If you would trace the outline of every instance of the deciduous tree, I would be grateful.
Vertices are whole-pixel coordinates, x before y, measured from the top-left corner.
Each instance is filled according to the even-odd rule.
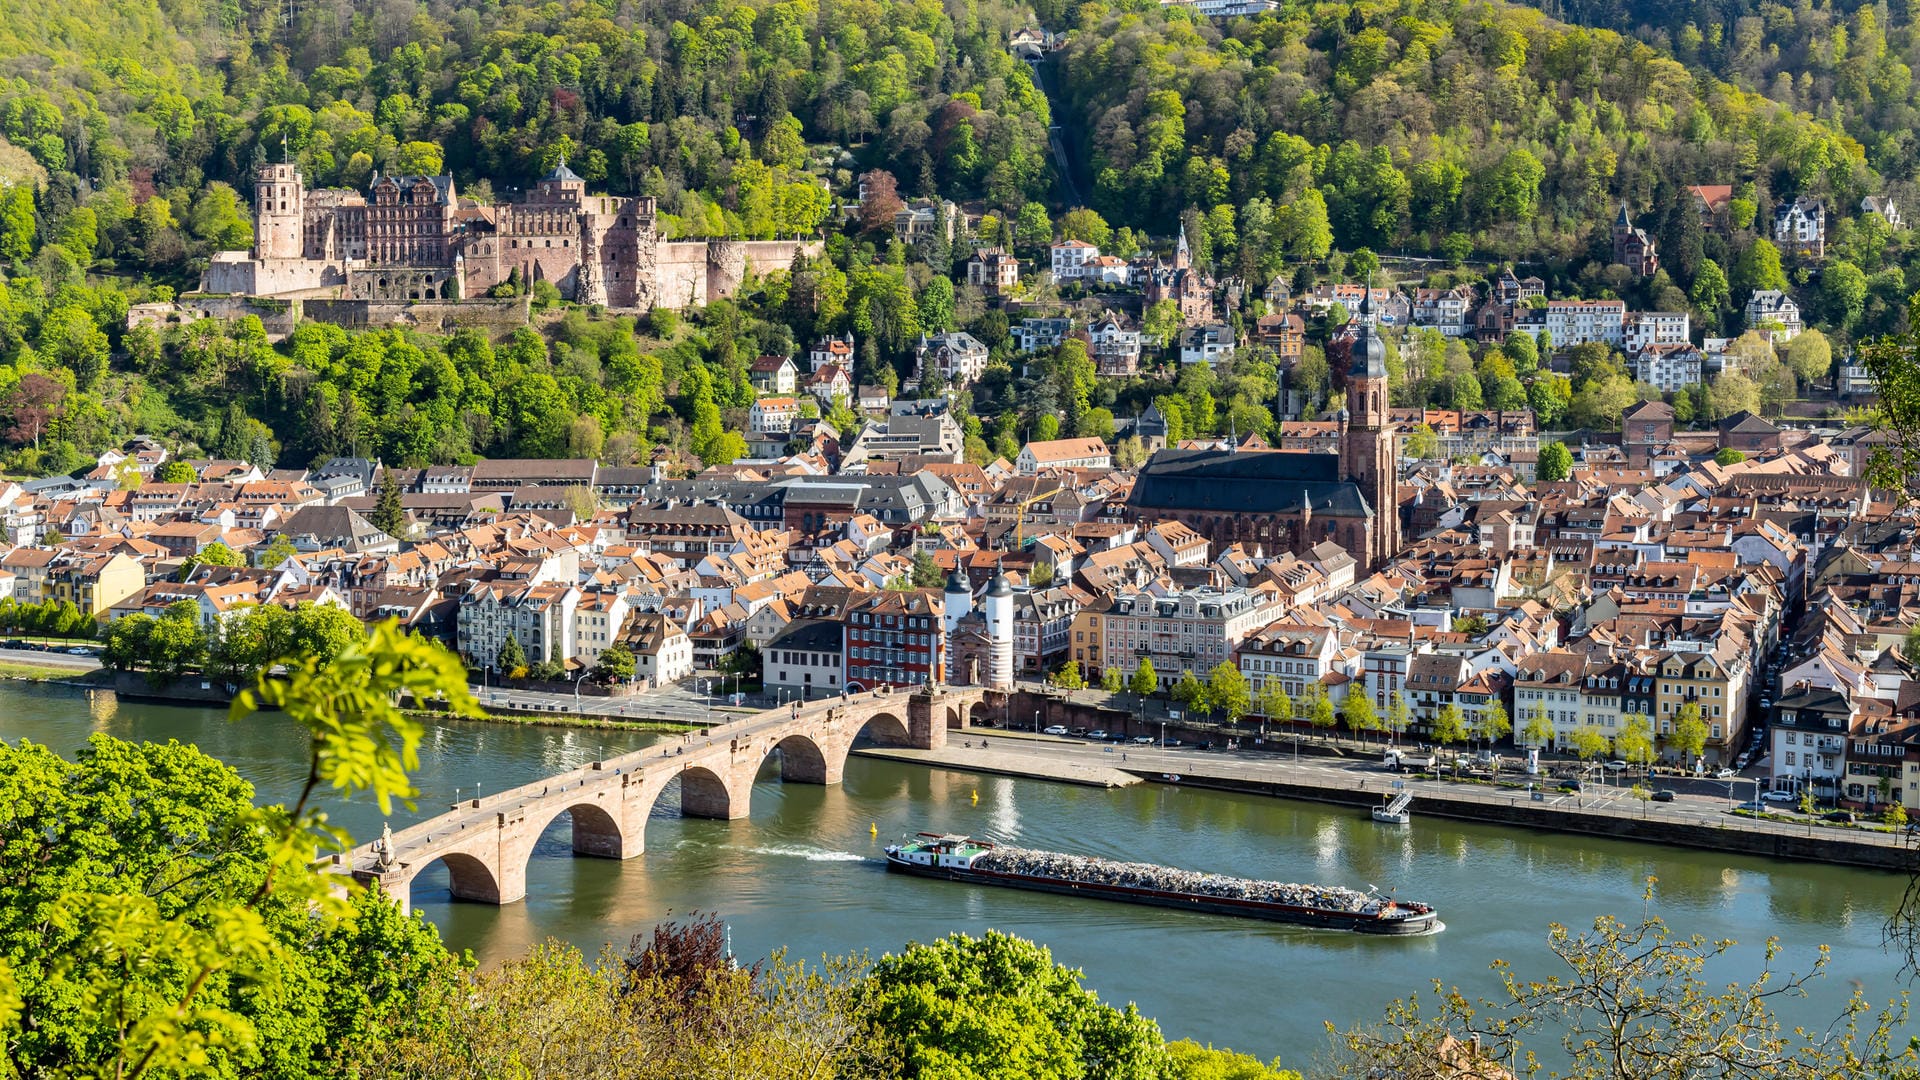
[[[1166,1068],[1166,1051],[1156,1026],[1129,1005],[1123,1010],[1106,1005],[1080,984],[1080,972],[1056,964],[1047,948],[988,929],[980,939],[955,934],[928,944],[917,944],[877,962],[870,977],[874,1024],[887,1036],[892,1060],[905,1080],[989,1080],[1020,1077],[1035,1080],[1073,1080],[1094,1075],[1110,1080],[1160,1080]]]

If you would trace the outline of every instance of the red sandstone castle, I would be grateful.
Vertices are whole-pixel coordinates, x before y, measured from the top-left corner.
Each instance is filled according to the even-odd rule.
[[[262,165],[255,177],[254,249],[217,253],[204,276],[202,292],[250,295],[302,295],[388,301],[456,300],[479,297],[515,275],[525,284],[549,281],[568,299],[625,310],[689,307],[731,295],[746,274],[787,268],[797,249],[818,247],[802,241],[662,240],[657,231],[654,198],[587,194],[585,181],[562,163],[517,201],[492,206],[458,198],[452,176],[391,176],[377,178],[366,194],[344,189],[308,190],[296,166],[287,163]]]

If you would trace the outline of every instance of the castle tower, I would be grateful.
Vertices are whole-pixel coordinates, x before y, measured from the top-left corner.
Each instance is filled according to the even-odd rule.
[[[540,180],[538,190],[540,201],[548,203],[567,203],[577,207],[585,204],[585,180],[568,167],[563,155],[557,166]]]
[[[303,180],[295,165],[284,162],[263,165],[256,169],[254,199],[254,258],[259,259],[296,259],[304,256],[304,191]]]
[[[1340,452],[1342,477],[1358,487],[1374,515],[1365,546],[1365,567],[1372,570],[1391,558],[1399,548],[1396,442],[1388,417],[1389,380],[1385,362],[1385,346],[1373,322],[1370,281],[1361,304],[1358,335],[1353,343],[1346,380],[1347,409],[1343,411]]]
[[[606,285],[602,272],[596,227],[593,215],[582,213],[579,217],[579,243],[580,261],[576,279],[574,300],[579,303],[591,305],[605,305],[609,302]]]
[[[947,640],[945,683],[953,683],[954,643],[959,624],[971,612],[972,606],[971,586],[957,567],[949,576],[944,585],[942,616],[944,632]]]
[[[1011,689],[1014,681],[1013,643],[1014,631],[1013,588],[1004,572],[996,575],[985,593],[984,612],[990,645],[987,685],[995,689]]]
[[[1191,254],[1184,227],[1184,222],[1180,227],[1173,258],[1173,268],[1177,270],[1191,268]]]

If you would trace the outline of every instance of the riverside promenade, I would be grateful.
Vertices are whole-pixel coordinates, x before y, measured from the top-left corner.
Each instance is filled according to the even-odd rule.
[[[856,748],[852,752],[856,755],[904,763],[1106,788],[1125,787],[1144,782],[1141,776],[1098,762],[1083,762],[1055,757],[1040,760],[1006,747],[1010,741],[1018,745],[1019,740],[1001,740],[998,746],[992,745],[993,735],[983,739],[969,739],[962,735],[961,743],[936,750],[877,746]]]
[[[854,751],[934,767],[1095,786],[1113,786],[1097,779],[1115,771],[1141,781],[1305,800],[1354,807],[1358,813],[1403,790],[1412,794],[1413,829],[1427,816],[1673,845],[1731,853],[1899,871],[1920,868],[1920,847],[1908,833],[1833,826],[1805,819],[1771,820],[1731,814],[1736,786],[1742,796],[1752,788],[1750,779],[1728,784],[1725,798],[1684,793],[1671,802],[1653,803],[1634,796],[1630,784],[1588,784],[1582,793],[1560,792],[1542,777],[1546,790],[1535,791],[1398,775],[1382,769],[1377,761],[1169,748],[1131,744],[1098,744],[1076,739],[994,730],[984,733],[990,749],[978,748],[977,731],[952,732],[945,748],[905,752],[889,749]]]

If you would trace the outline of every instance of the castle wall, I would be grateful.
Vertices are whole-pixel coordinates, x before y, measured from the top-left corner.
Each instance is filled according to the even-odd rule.
[[[708,242],[702,240],[663,242],[657,245],[655,305],[672,310],[682,310],[705,303],[708,297]]]
[[[291,333],[301,316],[302,300],[188,293],[171,303],[150,303],[131,306],[127,319],[128,328],[149,326],[163,331],[169,327],[187,325],[205,319],[237,320],[250,315],[259,317],[269,341],[280,341]]]
[[[789,269],[796,253],[803,251],[811,258],[820,256],[824,250],[824,243],[820,241],[779,240],[775,241],[741,241],[735,242],[741,251],[747,269],[757,276]]]
[[[822,242],[789,240],[771,241],[700,240],[659,243],[656,273],[659,281],[656,304],[676,310],[734,296],[747,274],[761,275],[788,269],[797,251],[817,256],[823,249]]]
[[[455,267],[402,268],[398,267],[375,267],[349,271],[347,275],[347,295],[355,299],[400,302],[460,299]]]
[[[359,299],[307,299],[300,302],[304,318],[352,329],[404,326],[442,335],[463,327],[472,327],[502,334],[525,325],[530,319],[530,297],[522,296],[512,298],[422,302],[416,303]]]
[[[300,258],[251,259],[238,252],[221,252],[216,254],[203,275],[200,291],[208,293],[266,296],[346,285],[346,274],[338,264],[312,261]]]

